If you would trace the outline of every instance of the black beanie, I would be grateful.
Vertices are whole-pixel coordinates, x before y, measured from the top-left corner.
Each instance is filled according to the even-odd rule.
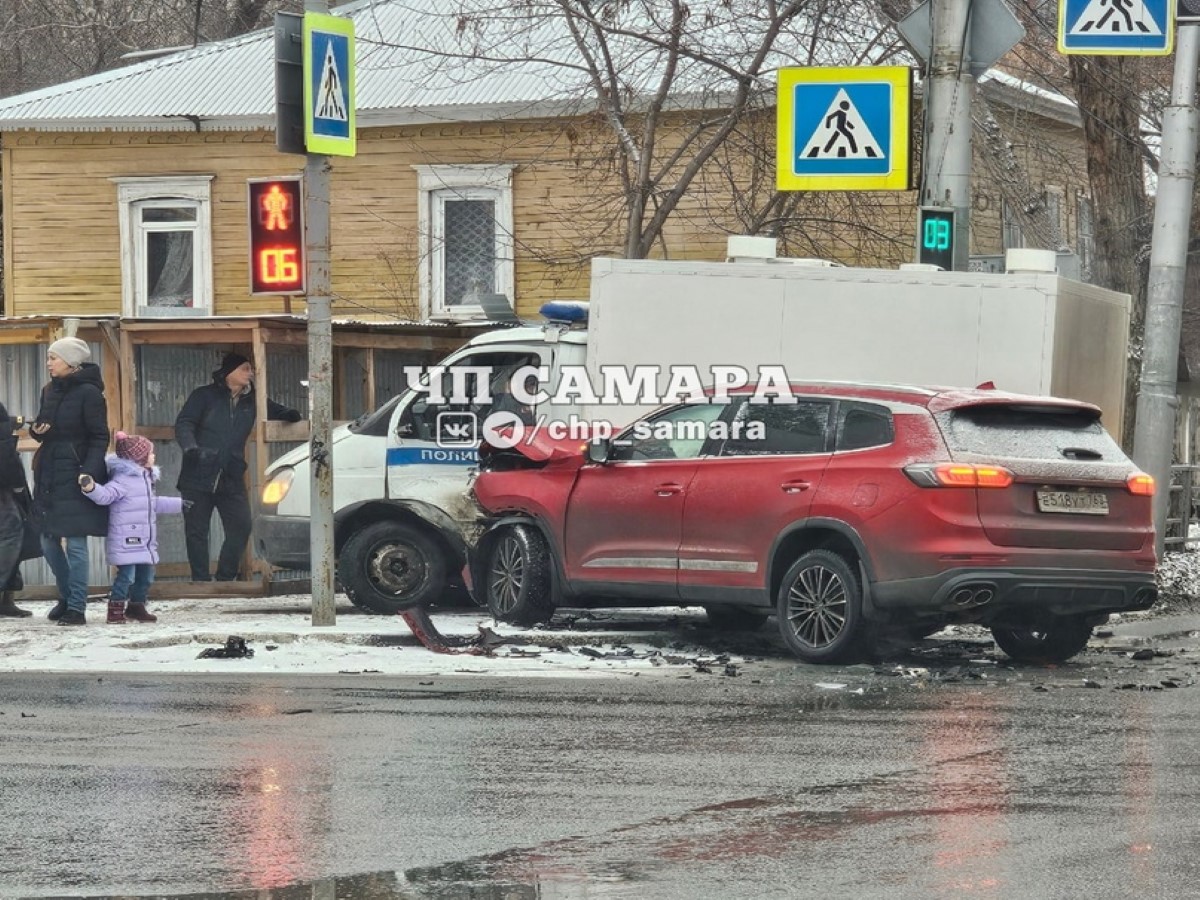
[[[249,362],[248,358],[235,352],[229,352],[223,359],[219,368],[213,373],[214,379],[223,379],[230,373],[242,365]]]

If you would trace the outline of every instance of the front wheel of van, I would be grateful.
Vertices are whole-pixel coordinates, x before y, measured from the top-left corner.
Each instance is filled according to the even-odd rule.
[[[338,575],[342,586],[353,603],[367,612],[390,615],[437,601],[447,588],[447,563],[436,541],[418,529],[400,521],[379,521],[356,532],[347,540],[339,555]]]

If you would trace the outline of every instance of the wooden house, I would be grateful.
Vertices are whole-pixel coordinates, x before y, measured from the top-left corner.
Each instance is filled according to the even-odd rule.
[[[503,293],[528,317],[547,299],[585,296],[590,257],[621,254],[620,186],[614,174],[613,132],[578,87],[561,84],[561,68],[529,62],[507,68],[446,64],[435,48],[454,39],[454,19],[434,0],[359,0],[334,9],[356,22],[358,155],[331,158],[334,315],[358,318],[415,321],[480,317],[480,294]],[[4,207],[4,312],[9,315],[225,316],[289,312],[288,297],[250,295],[248,256],[248,180],[302,173],[304,157],[276,151],[274,130],[274,34],[269,28],[0,101],[0,186]],[[1027,244],[1079,250],[1088,228],[1078,113],[1066,99],[993,71],[980,84],[981,117],[992,124],[977,143],[973,252],[987,255]],[[891,265],[911,259],[916,193],[894,192],[865,195],[813,194],[799,197],[787,220],[772,224],[787,255],[822,256],[852,265]],[[654,256],[722,259],[727,235],[746,232],[742,203],[762,184],[758,164],[730,153],[704,169],[670,220]],[[775,125],[769,108],[746,125],[770,154]],[[684,103],[670,117],[659,143],[668,147],[692,114]],[[1032,236],[1030,197],[1041,198],[1052,226]]]

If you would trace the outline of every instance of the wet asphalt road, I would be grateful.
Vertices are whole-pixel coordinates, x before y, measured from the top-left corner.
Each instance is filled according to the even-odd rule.
[[[6,676],[0,687],[0,896],[216,895],[343,898],[498,898],[1039,897],[1194,897],[1200,880],[1200,736],[1197,687],[1154,691],[1083,688],[1080,667],[1020,672],[1011,680],[939,682],[862,676],[863,694],[817,688],[829,671],[779,662],[746,675],[573,680],[280,678]]]

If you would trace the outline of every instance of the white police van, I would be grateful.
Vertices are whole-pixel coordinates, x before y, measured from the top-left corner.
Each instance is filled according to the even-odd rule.
[[[388,614],[438,600],[458,578],[466,561],[467,546],[478,526],[477,510],[468,495],[469,473],[477,461],[478,429],[490,410],[488,405],[455,402],[449,371],[439,400],[436,391],[405,390],[375,411],[333,432],[335,539],[338,581],[354,603],[367,611]],[[542,311],[549,321],[542,327],[522,326],[479,335],[437,365],[466,372],[468,401],[476,396],[502,397],[513,373],[527,366],[558,370],[565,365],[583,365],[586,351],[586,304],[548,304]],[[254,534],[259,556],[284,569],[310,567],[310,466],[308,444],[281,456],[269,466]],[[485,373],[491,382],[485,387],[471,382]]]

